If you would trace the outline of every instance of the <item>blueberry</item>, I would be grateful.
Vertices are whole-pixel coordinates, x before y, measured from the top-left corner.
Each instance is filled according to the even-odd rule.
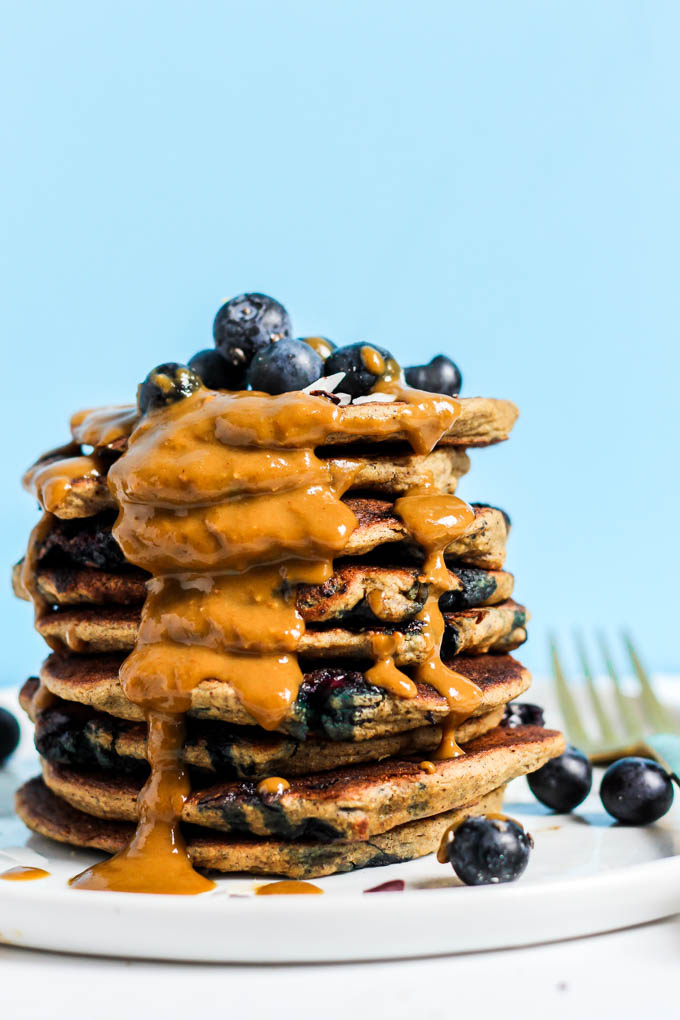
[[[504,715],[500,725],[508,727],[515,727],[523,725],[544,726],[544,718],[543,709],[539,706],[528,703],[511,702],[506,705]]]
[[[154,409],[169,405],[191,395],[201,386],[201,380],[198,375],[186,366],[176,363],[164,363],[152,369],[139,387],[137,396],[139,409],[142,414]]]
[[[600,790],[600,796],[606,811],[620,822],[631,825],[645,825],[656,821],[668,811],[673,801],[674,793],[671,778],[659,764],[652,760],[633,756],[620,759],[609,766],[602,779]]]
[[[15,751],[18,746],[20,738],[20,727],[18,721],[12,713],[5,709],[0,707],[0,765]]]
[[[224,389],[229,390],[236,390],[245,388],[245,374],[242,368],[236,369],[227,362],[216,349],[206,349],[197,353],[189,360],[188,365],[200,378],[204,386],[214,390]]]
[[[458,827],[452,840],[447,849],[447,856],[457,876],[467,885],[493,884],[514,881],[526,870],[533,841],[531,837],[515,820],[482,816],[469,818]]]
[[[408,384],[415,388],[429,392],[445,394],[451,396],[457,396],[460,392],[462,384],[462,377],[459,369],[453,361],[444,355],[437,355],[426,365],[413,366],[405,368],[405,377]]]
[[[213,325],[213,335],[217,349],[229,364],[235,369],[247,367],[258,350],[271,342],[291,337],[291,322],[286,309],[278,302],[272,298],[260,293],[241,294],[229,300],[218,310]]]
[[[324,366],[324,375],[329,376],[339,372],[345,372],[345,377],[335,389],[347,393],[353,398],[368,394],[384,370],[385,364],[392,356],[388,351],[376,345],[363,342],[358,342],[334,350],[327,359]],[[377,359],[373,352],[377,352]]]
[[[547,762],[543,767],[528,775],[527,779],[532,792],[541,803],[559,813],[568,813],[584,801],[590,791],[592,784],[592,766],[584,753],[572,746],[568,746],[563,754]]]
[[[268,344],[255,355],[248,369],[246,378],[252,389],[272,394],[277,394],[302,389],[321,377],[324,371],[322,358],[309,346],[300,340],[284,339],[277,342]]]
[[[312,348],[323,360],[327,359],[336,348],[336,344],[332,341],[324,337],[318,336],[314,337],[304,337],[298,338]]]

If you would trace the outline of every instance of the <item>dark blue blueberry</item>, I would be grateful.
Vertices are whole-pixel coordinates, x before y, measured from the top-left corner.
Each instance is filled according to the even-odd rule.
[[[563,754],[547,762],[543,767],[528,775],[527,779],[532,792],[539,801],[556,812],[568,813],[584,801],[592,787],[592,765],[584,753],[572,746],[568,746]]]
[[[324,371],[322,358],[309,346],[300,340],[285,339],[267,345],[256,354],[248,369],[246,378],[252,389],[272,394],[278,394],[302,389],[321,377]]]
[[[5,709],[0,707],[0,765],[17,749],[20,739],[20,727],[18,721],[12,713]]]
[[[216,349],[206,349],[197,353],[189,360],[188,365],[200,378],[205,387],[215,390],[225,389],[230,390],[237,390],[245,388],[245,371],[241,368],[235,368],[227,362]]]
[[[459,368],[451,359],[443,355],[437,355],[428,364],[408,367],[405,370],[405,377],[408,384],[415,388],[429,392],[445,394],[451,396],[457,396],[460,392],[462,384],[462,378]]]
[[[448,859],[458,877],[467,885],[493,884],[514,881],[525,871],[533,844],[531,836],[514,820],[481,816],[469,818],[459,826],[447,850]]]
[[[543,709],[539,706],[528,703],[511,702],[506,705],[504,714],[501,725],[508,727],[515,727],[524,725],[539,726],[544,726],[544,718]]]
[[[285,308],[273,298],[259,293],[241,294],[229,300],[218,310],[213,325],[213,334],[216,346],[229,365],[236,369],[247,367],[258,350],[273,341],[291,337],[291,321]]]
[[[369,393],[384,370],[384,362],[393,358],[391,354],[383,348],[371,343],[359,342],[335,349],[327,359],[324,366],[324,375],[330,376],[340,372],[345,373],[345,377],[336,388],[340,392],[348,393],[351,397],[363,396]],[[378,353],[377,365],[373,365],[378,371],[371,371],[372,351]],[[382,361],[383,367],[379,368]]]
[[[313,337],[304,337],[298,338],[312,348],[323,360],[327,359],[332,352],[336,349],[336,344],[332,341],[324,337],[318,336]]]
[[[620,822],[631,825],[645,825],[656,821],[667,813],[673,802],[674,796],[672,781],[667,772],[654,760],[631,756],[620,759],[609,766],[602,779],[600,790],[600,796],[606,811]]]
[[[171,404],[191,395],[201,386],[201,380],[198,375],[186,366],[176,363],[164,363],[152,369],[139,387],[137,396],[139,409],[142,414],[155,409]]]

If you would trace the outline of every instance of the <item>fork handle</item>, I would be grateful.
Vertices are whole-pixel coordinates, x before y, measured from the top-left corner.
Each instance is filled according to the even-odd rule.
[[[645,743],[652,751],[661,764],[665,765],[671,773],[680,778],[680,736],[672,734],[662,734],[654,735],[645,739]]]

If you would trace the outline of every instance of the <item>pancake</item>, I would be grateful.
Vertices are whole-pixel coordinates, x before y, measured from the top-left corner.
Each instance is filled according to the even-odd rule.
[[[488,445],[506,440],[519,414],[517,407],[508,400],[478,397],[458,397],[459,414],[444,438],[449,444],[464,446]],[[384,402],[376,400],[368,403],[345,405],[341,411],[342,422],[347,426],[345,432],[329,437],[327,441],[330,445],[340,444],[347,445],[350,432],[353,442],[385,443],[409,439],[408,432],[399,430],[399,424],[411,422],[411,409],[408,403],[399,400]],[[127,445],[127,437],[138,420],[135,404],[114,408],[98,408],[93,415],[100,420],[103,413],[112,412],[120,425],[125,417],[125,427],[107,427],[103,435],[97,427],[88,430],[87,421],[94,413],[89,410],[80,411],[71,418],[71,430],[74,442],[97,446],[98,453],[124,450]],[[378,436],[379,426],[391,420],[396,425],[389,435]],[[368,434],[362,436],[360,428],[367,420],[375,425]]]
[[[299,585],[296,592],[296,604],[306,624],[323,623],[345,619],[351,626],[357,621],[368,625],[372,622],[399,623],[413,619],[424,606],[428,592],[428,586],[420,580],[419,569],[415,567],[392,567],[366,564],[355,561],[336,561],[333,576],[325,583],[318,585]],[[450,611],[499,604],[510,597],[514,583],[512,575],[503,571],[489,571],[478,568],[450,566],[449,575],[451,588],[440,601],[441,607]]]
[[[446,626],[441,653],[450,659],[457,654],[484,654],[490,652],[516,650],[526,639],[525,624],[528,618],[527,610],[511,599],[497,605],[443,614]],[[401,643],[394,655],[396,666],[407,667],[419,664],[427,659],[430,648],[417,619],[399,627],[377,627],[368,623],[359,631],[334,626],[327,629],[308,629],[301,639],[298,648],[299,655],[317,658],[370,658],[373,638],[380,633],[393,633],[401,635]]]
[[[507,634],[498,638],[494,643],[491,650],[496,654],[506,654],[511,652],[522,646],[527,640],[528,635],[525,627],[518,627]]]
[[[70,472],[69,482],[50,505],[50,512],[67,519],[78,518],[86,518],[97,514],[103,509],[115,506],[108,488],[106,472],[93,473],[83,470],[82,474]],[[24,488],[33,494],[29,480],[42,469],[68,459],[80,457],[82,452],[80,444],[72,443],[46,452],[29,468],[24,477]],[[100,463],[105,468],[112,458],[108,457]]]
[[[340,468],[351,467],[353,475],[352,488],[396,495],[401,495],[414,485],[425,484],[433,480],[440,490],[451,493],[455,492],[459,480],[469,469],[469,459],[464,449],[454,446],[443,447],[426,454],[416,454],[399,446],[384,452],[374,445],[366,445],[341,454],[329,450],[325,459],[332,459]],[[115,500],[109,490],[106,475],[95,475],[85,472],[74,478],[51,506],[51,511],[61,519],[67,520],[90,517],[116,508]],[[56,463],[65,456],[72,457],[79,454],[80,448],[71,446],[45,455],[31,469]]]
[[[367,683],[359,667],[331,665],[305,670],[305,679],[279,730],[302,741],[313,734],[334,741],[361,741],[441,722],[449,712],[444,698],[428,685],[418,684],[416,698],[408,699],[393,696],[383,689]],[[141,722],[144,718],[142,711],[124,696],[118,675],[121,656],[73,656],[52,654],[42,663],[41,679],[47,689],[64,700],[78,702],[120,718]],[[484,696],[474,715],[479,716],[521,695],[531,685],[530,673],[510,655],[458,656],[452,663],[457,671],[478,685]],[[219,719],[236,725],[251,726],[255,724],[231,685],[213,680],[201,681],[191,693],[189,716],[200,719]]]
[[[116,513],[107,512],[94,517],[77,520],[52,519],[51,526],[36,551],[37,560],[41,567],[58,565],[91,568],[119,573],[132,572],[138,577],[141,572],[126,561],[112,534]],[[407,529],[394,512],[393,503],[386,500],[362,497],[347,497],[345,501],[357,518],[357,526],[343,551],[343,557],[364,556],[383,546],[390,547],[379,552],[392,558],[392,566],[401,554],[412,564],[422,560],[422,554],[408,543]],[[510,529],[509,520],[502,510],[482,504],[472,504],[476,517],[468,532],[450,544],[446,556],[452,562],[490,570],[500,570],[504,564],[507,538]]]
[[[504,790],[501,786],[472,803],[433,817],[408,823],[364,841],[323,843],[317,842],[289,842],[267,839],[234,839],[209,830],[191,826],[184,827],[188,850],[194,865],[223,872],[278,876],[296,879],[311,879],[368,867],[376,867],[407,861],[436,851],[445,828],[470,816],[498,812],[502,805]],[[16,809],[19,816],[31,830],[61,843],[112,853],[122,850],[134,833],[134,824],[101,820],[77,810],[51,792],[39,777],[23,785],[16,794]]]
[[[188,719],[183,758],[188,766],[205,772],[214,772],[225,778],[260,778],[272,775],[302,775],[391,757],[424,756],[437,749],[441,736],[441,727],[432,725],[362,741],[333,743],[312,738],[305,741],[249,726],[232,726],[224,722]],[[144,723],[121,720],[75,703],[57,700],[46,710],[36,714],[33,698],[38,688],[38,679],[32,678],[23,684],[19,697],[22,706],[36,724],[35,737],[36,748],[42,757],[55,764],[94,768],[147,775],[148,770],[146,759],[147,730]],[[506,707],[502,705],[459,725],[456,731],[457,743],[463,744],[500,724]]]
[[[55,605],[131,605],[143,603],[146,593],[146,583],[149,575],[143,571],[133,569],[119,573],[112,571],[58,564],[51,566],[38,566],[33,576],[36,593],[49,603]],[[28,601],[28,596],[22,587],[21,576],[24,561],[20,560],[13,568],[12,577],[13,590],[17,597]]]
[[[52,516],[49,528],[43,535],[36,549],[36,559],[39,564],[56,563],[110,571],[118,573],[137,569],[127,562],[120,547],[113,536],[112,531],[117,515],[115,511],[105,511],[94,516],[78,519],[62,519]]]
[[[465,745],[463,755],[435,762],[431,772],[423,770],[417,762],[397,759],[337,769],[304,777],[291,777],[290,787],[281,794],[259,794],[255,782],[228,780],[203,789],[194,789],[182,806],[182,821],[238,835],[273,836],[288,839],[339,840],[363,840],[408,822],[438,814],[474,800],[521,775],[533,772],[566,748],[562,733],[531,726],[498,727]],[[142,783],[132,777],[68,768],[42,760],[44,782],[53,792],[79,810],[101,818],[124,821],[136,821],[136,802]]]
[[[452,446],[437,448],[429,454],[416,454],[407,446],[388,449],[384,443],[379,447],[369,444],[360,447],[354,446],[346,452],[336,450],[316,451],[324,459],[331,459],[340,469],[351,466],[354,473],[351,489],[401,495],[414,486],[432,482],[441,490],[448,493],[455,493],[460,478],[469,471],[470,461],[463,448]]]
[[[476,517],[468,530],[450,544],[446,551],[446,558],[469,565],[494,570],[502,569],[504,562],[508,530],[507,519],[500,509],[472,504]],[[421,556],[418,551],[409,546],[407,528],[394,512],[393,502],[369,498],[347,497],[344,501],[357,517],[358,526],[349,538],[343,552],[343,556],[357,556],[369,553],[381,546],[392,543],[400,543],[414,555]]]
[[[511,401],[484,397],[457,398],[460,408],[460,414],[439,444],[470,447],[493,445],[507,439],[518,417],[518,409]],[[398,427],[401,420],[407,421],[410,416],[410,405],[400,400],[388,403],[376,402],[360,405],[349,405],[343,408],[343,421],[351,426],[354,421],[365,420],[367,416],[375,427],[387,421],[395,421],[395,426],[389,437],[389,441],[407,441],[409,437],[407,429]],[[326,445],[347,444],[347,434],[339,433],[327,437]],[[357,430],[353,440],[376,443],[376,434],[372,432],[361,435]]]
[[[323,623],[350,615],[354,618],[396,623],[413,618],[425,604],[428,586],[419,581],[419,568],[412,566],[393,567],[338,561],[332,578],[320,585],[297,585],[296,605],[307,623]],[[148,575],[144,571],[130,570],[123,573],[57,564],[38,567],[34,576],[35,587],[39,595],[52,605],[140,605],[145,598]],[[450,611],[500,603],[511,596],[514,582],[512,575],[503,571],[488,571],[478,568],[451,565],[449,570],[451,589],[440,600],[440,607]],[[14,589],[19,597],[26,597],[20,586],[21,563],[16,565],[13,577]]]
[[[423,756],[436,750],[441,738],[441,727],[433,725],[370,740],[350,742],[305,741],[255,728],[233,726],[219,721],[187,719],[183,760],[188,766],[228,778],[261,778],[274,774],[288,777],[333,769],[341,766],[419,754]],[[46,710],[36,714],[33,701],[39,682],[33,677],[25,683],[20,693],[20,702],[35,724],[35,745],[40,755],[52,763],[147,775],[145,723],[120,720],[78,704],[58,699]],[[502,705],[459,725],[455,734],[457,742],[464,743],[500,724],[506,706]]]
[[[113,606],[104,607],[80,606],[59,609],[36,619],[35,628],[49,642],[60,642],[64,648],[77,653],[88,654],[131,651],[135,647],[141,615],[141,607]],[[524,628],[528,615],[526,609],[510,599],[501,604],[444,614],[446,629],[442,647],[445,654],[479,654],[497,650],[510,651],[520,646],[527,637]],[[380,633],[397,633],[401,635],[401,643],[394,656],[397,665],[406,667],[425,661],[431,650],[419,620],[410,620],[398,628],[382,626],[368,622],[358,630],[334,626],[323,629],[308,628],[298,642],[297,653],[302,657],[371,659],[373,638]]]
[[[506,653],[525,640],[526,609],[511,600],[513,577],[502,570],[510,521],[501,510],[478,504],[473,513],[449,496],[469,466],[466,448],[505,440],[518,414],[511,402],[464,398],[456,409],[445,396],[407,393],[391,379],[396,367],[383,363],[391,393],[346,406],[329,394],[287,396],[277,401],[266,395],[180,391],[181,367],[160,366],[138,390],[145,421],[129,438],[140,417],[136,407],[80,412],[72,420],[73,444],[48,455],[24,481],[49,511],[33,535],[25,587],[36,605],[36,627],[51,645],[66,651],[48,657],[39,682],[29,681],[21,696],[34,721],[44,776],[18,792],[17,807],[37,830],[105,840],[132,835],[140,791],[151,774],[145,803],[155,830],[145,847],[154,846],[159,824],[183,825],[198,857],[223,869],[263,867],[271,873],[320,874],[414,857],[435,847],[444,825],[467,810],[499,807],[505,782],[539,767],[564,748],[562,735],[538,727],[500,727],[505,704],[529,686],[528,673]],[[415,696],[403,699],[366,681],[367,672],[439,662],[439,643],[444,661],[481,687],[482,701],[453,734],[450,703],[428,684],[414,684]],[[148,577],[133,561],[153,572],[155,597],[145,602],[143,637],[158,641],[153,681],[139,669],[127,700],[118,676],[124,656],[136,646]],[[217,652],[247,638],[249,654],[230,684],[203,677],[218,669],[215,655],[199,656],[196,649],[212,627]],[[321,585],[290,584],[280,566],[292,558],[319,562],[306,576],[333,576]],[[163,855],[153,855],[144,874],[135,849],[132,880],[147,889],[164,868]],[[452,685],[463,718],[476,702],[453,673],[434,676]],[[432,764],[442,736],[459,739],[464,753]],[[291,635],[296,657],[274,661],[279,630]],[[204,883],[188,870],[173,891],[202,890]],[[259,792],[260,778],[287,777],[279,793]],[[305,679],[282,719],[279,710],[298,681],[297,656]],[[214,583],[220,573],[252,570],[262,559],[268,569]],[[276,733],[258,728],[255,719],[279,721]],[[294,625],[301,617],[306,626],[299,642]],[[166,591],[158,579],[174,577]]]

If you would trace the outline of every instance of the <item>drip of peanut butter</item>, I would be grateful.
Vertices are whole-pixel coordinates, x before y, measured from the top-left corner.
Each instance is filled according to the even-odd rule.
[[[63,502],[67,494],[71,490],[76,479],[87,478],[100,478],[106,474],[106,467],[97,454],[83,455],[78,452],[70,456],[36,462],[24,475],[23,485],[38,501],[46,512],[55,513]]]
[[[50,873],[42,868],[23,866],[16,866],[0,873],[0,879],[13,882],[33,881],[43,879],[49,877]]]
[[[126,847],[116,855],[78,874],[68,883],[75,889],[142,893],[195,895],[213,889],[216,884],[193,869],[178,822],[184,803],[190,792],[189,782],[180,762],[184,740],[184,723],[182,713],[148,709],[147,714],[147,755],[152,772],[139,795],[137,803],[138,822],[135,834]]]
[[[417,690],[415,683],[395,666],[394,657],[403,642],[402,635],[397,633],[391,634],[376,634],[372,639],[372,650],[374,658],[374,665],[366,671],[365,676],[370,683],[383,688],[396,695],[407,698],[412,698],[416,696]]]
[[[384,371],[380,386],[401,401],[395,421],[375,421],[367,404],[345,421],[342,408],[323,398],[298,392],[274,396],[255,392],[219,393],[203,389],[178,402],[148,413],[129,434],[126,451],[109,469],[108,483],[120,512],[113,532],[127,560],[152,574],[136,646],[121,667],[121,681],[126,697],[144,711],[148,727],[148,758],[152,772],[138,799],[138,830],[125,850],[71,880],[75,888],[138,892],[194,894],[209,890],[214,883],[193,870],[178,821],[190,789],[182,764],[183,722],[195,686],[211,678],[231,685],[255,723],[270,731],[280,727],[296,697],[303,676],[296,653],[305,624],[296,608],[293,585],[299,582],[319,583],[332,576],[334,557],[341,555],[357,521],[341,498],[357,470],[350,460],[341,470],[315,456],[315,447],[328,441],[370,435],[378,442],[405,429],[416,452],[430,453],[461,411],[455,399],[403,389],[400,370],[380,357]],[[471,683],[443,666],[438,656],[444,625],[437,601],[447,581],[443,550],[472,520],[472,510],[459,500],[438,493],[432,484],[412,491],[397,501],[396,508],[414,540],[426,551],[423,575],[431,594],[420,616],[430,653],[414,679],[431,684],[448,697],[452,724],[476,708],[480,694]],[[414,681],[395,667],[401,637],[384,633],[374,641],[375,662],[367,679],[402,697],[414,696]],[[93,445],[109,436],[106,417],[90,412],[73,420],[74,436]],[[458,752],[449,733],[445,749]]]
[[[257,786],[258,793],[263,794],[271,794],[280,795],[290,788],[290,784],[285,778],[279,777],[268,777],[259,782]]]
[[[370,345],[366,345],[361,348],[360,353],[362,362],[366,370],[379,377],[383,376],[385,372],[386,366],[384,357],[380,352]]]
[[[400,416],[411,445],[416,453],[429,453],[450,428],[460,413],[460,404],[455,399],[442,395],[429,393],[409,387],[404,382],[402,369],[392,356],[385,359],[374,349],[364,347],[361,352],[362,359],[367,366],[372,360],[376,367],[382,362],[383,370],[373,388],[373,392],[389,394],[397,401],[405,403],[407,408],[402,408]],[[378,357],[374,360],[369,353],[370,349]]]
[[[136,405],[123,405],[119,406],[111,406],[80,411],[73,415],[70,422],[71,433],[75,442],[92,447],[104,447],[125,439],[131,434],[139,419],[139,413]]]
[[[220,394],[203,390],[182,401],[148,415],[129,438],[127,451],[109,471],[108,481],[120,510],[114,533],[128,560],[152,573],[136,647],[120,669],[125,696],[144,710],[148,722],[151,775],[139,798],[139,823],[133,840],[120,854],[73,879],[75,888],[200,893],[212,885],[192,869],[178,822],[189,787],[182,768],[183,715],[190,703],[192,688],[209,677],[231,684],[255,722],[268,730],[279,726],[296,697],[303,676],[295,652],[305,628],[291,591],[291,578],[321,580],[331,577],[333,556],[342,551],[357,521],[342,501],[329,466],[315,456],[313,447],[338,426],[335,404],[299,393],[273,397],[260,394]]]
[[[322,894],[323,890],[314,884],[303,881],[289,880],[284,880],[260,886],[255,889],[255,894],[258,895]]]
[[[444,724],[442,741],[435,755],[437,759],[450,758],[462,753],[455,740],[455,731],[462,721],[471,716],[481,702],[482,694],[478,686],[443,663],[440,655],[445,626],[445,622],[439,606],[439,598],[451,585],[444,558],[445,550],[454,539],[465,532],[474,520],[474,512],[470,506],[457,497],[438,492],[432,480],[428,484],[415,487],[395,502],[395,511],[405,524],[411,537],[425,551],[422,579],[428,586],[428,595],[425,605],[418,615],[428,647],[427,659],[415,668],[415,678],[417,682],[429,684],[446,698],[450,711]]]
[[[311,348],[325,360],[325,359],[329,357],[335,348],[333,344],[326,338],[318,336],[302,338],[304,343]]]

